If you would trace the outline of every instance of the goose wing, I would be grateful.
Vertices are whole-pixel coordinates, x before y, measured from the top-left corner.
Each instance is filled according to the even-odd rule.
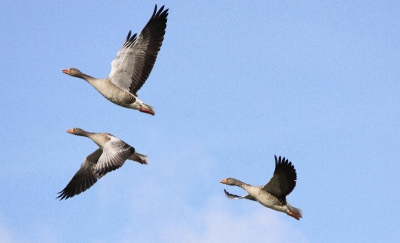
[[[280,199],[286,204],[286,196],[290,194],[294,188],[296,184],[297,175],[294,166],[287,159],[275,156],[275,170],[273,176],[268,183],[264,185],[262,189],[268,192],[276,197]]]
[[[85,191],[95,184],[101,176],[96,174],[94,168],[103,151],[103,150],[99,148],[91,154],[85,158],[79,170],[75,174],[68,184],[63,190],[58,193],[60,194],[57,198],[61,199],[60,200],[69,198],[79,194]]]
[[[135,149],[128,144],[117,138],[109,134],[107,135],[110,140],[105,143],[103,147],[103,152],[98,160],[98,162],[95,166],[95,171],[99,176],[103,176],[107,173],[117,169],[122,166],[127,159],[135,152]]]
[[[138,37],[135,33],[132,37],[130,30],[125,42],[120,49],[116,57],[111,64],[112,68],[109,77],[110,81],[120,88],[135,95],[145,82],[150,74],[151,72],[162,44],[164,38],[168,13],[168,9],[164,10],[164,5],[157,12],[157,5],[156,5],[152,16],[141,32]]]
[[[239,196],[237,195],[231,194],[224,189],[225,195],[230,199],[249,199],[255,201],[257,200],[255,198],[248,194],[243,196]]]

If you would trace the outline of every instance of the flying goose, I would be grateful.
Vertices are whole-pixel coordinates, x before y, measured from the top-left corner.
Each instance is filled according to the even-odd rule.
[[[298,220],[302,217],[302,212],[301,210],[290,205],[286,200],[286,196],[290,194],[294,188],[296,184],[297,175],[294,166],[287,159],[275,156],[275,170],[273,176],[267,184],[262,187],[260,186],[253,186],[233,178],[227,178],[219,182],[227,185],[240,187],[248,192],[248,195],[240,196],[234,195],[229,193],[224,189],[226,196],[231,199],[249,199],[258,202],[264,206],[274,210],[283,212]]]
[[[99,148],[85,158],[80,168],[73,177],[65,188],[59,192],[59,196],[60,200],[69,198],[84,192],[97,182],[97,180],[106,174],[121,167],[127,159],[135,161],[146,165],[148,160],[147,156],[136,152],[134,148],[116,137],[108,133],[95,133],[87,132],[79,128],[74,128],[66,131],[71,134],[88,137],[93,140],[99,147]]]
[[[151,72],[162,44],[164,38],[168,13],[168,9],[164,10],[164,5],[157,12],[157,5],[156,5],[152,16],[139,35],[135,34],[131,36],[131,31],[129,31],[126,40],[118,52],[111,64],[111,71],[108,77],[102,79],[94,78],[81,72],[75,68],[71,68],[62,70],[63,73],[86,80],[90,84],[108,100],[118,105],[128,108],[135,109],[153,115],[155,114],[154,108],[138,99],[137,93],[147,79]]]

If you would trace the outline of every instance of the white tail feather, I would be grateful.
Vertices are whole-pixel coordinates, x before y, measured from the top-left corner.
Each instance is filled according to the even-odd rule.
[[[146,155],[135,152],[133,155],[131,155],[129,159],[133,160],[142,164],[146,164],[147,166],[148,162],[148,156]]]

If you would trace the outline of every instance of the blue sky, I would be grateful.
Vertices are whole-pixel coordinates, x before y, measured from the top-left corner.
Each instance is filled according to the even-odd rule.
[[[116,106],[105,99],[86,82],[61,73],[62,69],[75,67],[92,76],[101,78],[109,75],[111,63],[129,30],[140,32],[152,14],[155,2],[139,1],[87,2],[37,1],[2,1],[0,20],[2,54],[0,58],[2,95],[0,105],[1,122],[0,153],[2,168],[0,175],[0,242],[298,242],[381,242],[399,242],[399,197],[400,117],[400,4],[395,1],[329,1],[304,1],[300,2],[264,1],[242,3],[237,1],[156,2],[170,9],[165,39],[152,73],[139,93],[140,99],[155,107],[156,115],[152,116]],[[85,157],[96,149],[96,145],[88,139],[67,134],[65,130],[78,126],[88,131],[112,133],[149,156],[149,166],[128,162],[120,169],[107,175],[83,194],[61,202],[55,199],[77,170]],[[304,218],[299,221],[248,200],[228,200],[223,193],[224,187],[233,194],[244,195],[244,190],[220,184],[218,180],[233,177],[254,185],[263,185],[271,178],[274,168],[273,154],[284,156],[293,162],[298,174],[297,186],[287,199],[292,205],[302,209]]]

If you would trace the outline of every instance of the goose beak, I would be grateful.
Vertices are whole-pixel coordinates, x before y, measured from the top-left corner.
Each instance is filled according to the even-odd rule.
[[[226,182],[226,179],[224,179],[219,182],[225,184],[226,184],[227,180]]]
[[[65,69],[61,71],[64,72],[62,73],[69,74],[70,70],[71,69]]]
[[[70,133],[72,134],[73,133],[73,129],[70,129],[65,132]]]

